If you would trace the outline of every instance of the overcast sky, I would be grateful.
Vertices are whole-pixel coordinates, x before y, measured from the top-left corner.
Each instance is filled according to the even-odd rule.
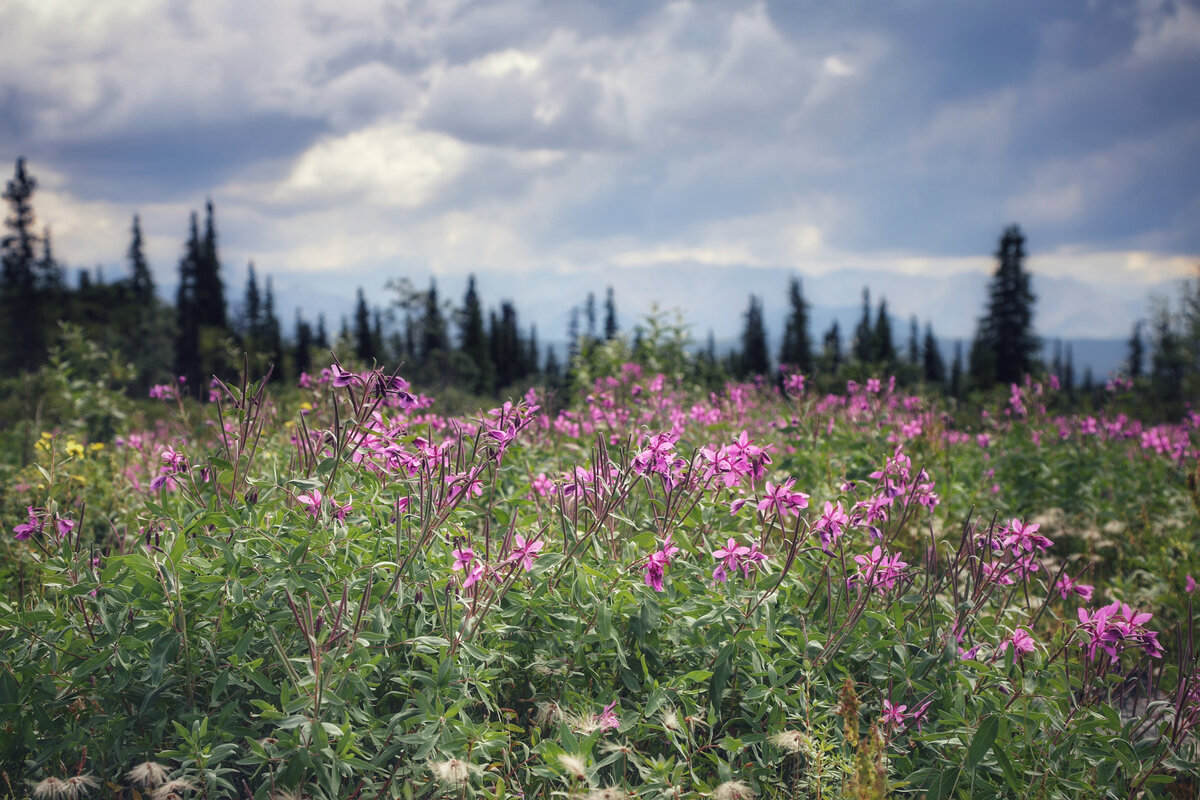
[[[478,272],[486,303],[539,286],[543,302],[579,302],[581,293],[615,283],[625,317],[655,301],[692,310],[726,308],[733,327],[746,302],[729,285],[782,294],[781,275],[806,275],[825,306],[856,305],[864,274],[892,273],[893,311],[938,317],[918,287],[962,272],[985,273],[1004,225],[1021,223],[1042,293],[1080,281],[1121,308],[1098,325],[1080,314],[1041,324],[1047,334],[1124,336],[1146,293],[1195,271],[1200,252],[1200,11],[1193,2],[1140,2],[656,2],[556,0],[439,1],[255,0],[8,0],[0,5],[0,157],[10,164],[22,154],[41,184],[34,205],[64,262],[121,273],[131,215],[140,212],[157,280],[173,284],[190,211],[213,197],[231,300],[240,298],[248,259],[294,304],[340,309],[360,283],[382,302],[384,281],[403,274],[459,293],[465,273]],[[557,323],[546,308],[527,308],[526,317]]]

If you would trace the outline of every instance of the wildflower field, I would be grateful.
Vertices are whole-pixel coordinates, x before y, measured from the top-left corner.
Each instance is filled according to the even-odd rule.
[[[565,798],[1196,797],[1200,694],[1191,575],[1200,575],[1200,414],[1155,427],[1125,416],[1119,382],[1095,416],[1058,414],[1054,382],[1025,381],[981,411],[898,389],[886,377],[819,393],[799,375],[705,392],[627,364],[566,403],[536,393],[476,415],[447,416],[398,376],[333,366],[284,393],[214,382],[208,403],[179,400],[175,386],[155,387],[159,413],[130,415],[109,438],[90,440],[81,428],[37,432],[34,464],[1,466],[0,796],[15,798]]]

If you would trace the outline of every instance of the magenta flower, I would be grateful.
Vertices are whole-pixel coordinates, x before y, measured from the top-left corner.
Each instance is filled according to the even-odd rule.
[[[315,518],[320,515],[320,510],[323,499],[323,495],[319,489],[314,489],[309,493],[304,493],[297,495],[297,500],[307,507],[307,512]]]
[[[452,555],[454,558],[454,562],[452,566],[452,571],[458,571],[466,569],[474,558],[474,553],[471,547],[460,548],[452,549]]]
[[[618,701],[614,701],[606,706],[596,720],[598,730],[614,729],[618,729],[620,725],[619,719],[614,711]]]
[[[858,572],[853,578],[863,580],[868,589],[878,587],[885,591],[891,589],[902,574],[908,563],[901,560],[900,554],[889,556],[880,546],[876,545],[869,555],[860,555],[854,556],[854,560],[858,565]]]
[[[463,589],[469,588],[477,582],[486,572],[486,564],[479,563],[470,569],[463,583]]]
[[[672,535],[668,533],[659,550],[649,556],[643,567],[645,584],[658,592],[663,591],[663,580],[665,569],[671,562],[674,556],[680,549],[672,543]]]
[[[1197,583],[1191,574],[1187,574],[1185,582],[1185,592],[1189,594],[1196,592],[1197,587]]]
[[[809,495],[801,492],[793,492],[794,478],[789,478],[781,484],[775,485],[770,481],[766,482],[763,498],[759,502],[757,507],[759,511],[765,513],[771,509],[775,510],[780,517],[790,516],[798,516],[800,510],[808,506]]]
[[[27,506],[27,522],[19,524],[13,528],[16,540],[29,540],[34,533],[41,533],[44,524],[36,510],[33,506]]]
[[[1091,601],[1094,590],[1094,586],[1087,584],[1077,583],[1067,575],[1063,574],[1060,578],[1057,588],[1061,598],[1066,599],[1073,594],[1079,596],[1085,601]]]
[[[337,520],[344,522],[348,514],[353,510],[351,501],[347,501],[344,505],[339,505],[331,496],[328,501],[334,516]]]
[[[890,700],[885,699],[883,702],[883,708],[882,719],[885,724],[893,727],[897,730],[902,730],[906,727],[907,712],[907,705],[893,705]]]
[[[1015,654],[1020,657],[1026,654],[1031,653],[1035,650],[1035,641],[1032,635],[1026,630],[1022,628],[1016,629],[1011,637],[1000,645],[998,652],[1003,653],[1005,652],[1009,643],[1013,646]]]
[[[850,521],[840,502],[835,505],[826,500],[824,507],[824,512],[814,527],[821,540],[822,548],[828,551],[830,545],[842,535],[844,528]]]
[[[544,542],[537,540],[526,540],[522,534],[518,533],[514,535],[516,547],[503,563],[520,563],[526,572],[532,571],[533,561],[544,546]]]
[[[1036,549],[1043,551],[1052,546],[1053,542],[1049,539],[1037,533],[1040,526],[1036,524],[1025,523],[1015,518],[1011,520],[1002,542],[1002,546],[1010,548],[1014,554],[1031,553]]]
[[[737,543],[736,539],[729,537],[725,546],[712,552],[711,556],[719,561],[713,573],[713,577],[716,582],[723,583],[728,579],[728,573],[737,571],[743,558],[751,553],[751,548]]]

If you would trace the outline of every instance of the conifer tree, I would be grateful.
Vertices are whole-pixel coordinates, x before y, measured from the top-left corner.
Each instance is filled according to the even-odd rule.
[[[154,296],[155,286],[144,252],[143,238],[139,216],[135,215],[133,219],[128,257],[130,262],[130,276],[129,281],[134,301],[143,309],[147,308]]]
[[[588,292],[585,307],[585,313],[587,325],[587,335],[589,340],[596,340],[596,329],[597,319],[595,298],[593,292]]]
[[[485,328],[482,306],[476,290],[475,277],[472,273],[468,278],[467,289],[463,299],[463,306],[459,314],[459,348],[476,370],[471,382],[471,390],[478,394],[491,391],[495,380],[495,370],[489,347],[487,332]]]
[[[853,354],[855,359],[861,363],[870,363],[875,360],[874,341],[874,332],[871,320],[871,313],[869,289],[865,286],[862,292],[862,314],[855,330],[853,344]]]
[[[812,344],[809,335],[808,304],[803,296],[801,281],[793,276],[789,285],[789,295],[790,313],[786,323],[780,349],[779,360],[781,364],[790,364],[802,373],[811,373],[813,366]]]
[[[1075,382],[1072,345],[1068,343],[1065,348],[1065,358],[1064,367],[1063,384],[1071,398],[1074,398]]]
[[[522,373],[522,377],[537,376],[540,370],[539,349],[536,324],[531,324],[530,333],[526,343],[526,349]]]
[[[756,375],[766,375],[771,371],[767,345],[767,338],[762,315],[761,303],[756,296],[750,294],[749,305],[745,315],[745,324],[742,335],[742,348],[739,361],[739,372],[742,377],[750,377]]]
[[[1035,297],[1030,287],[1030,276],[1024,269],[1024,238],[1018,226],[1013,225],[1004,230],[996,255],[998,265],[989,287],[986,313],[979,321],[975,346],[972,350],[971,372],[973,381],[977,386],[986,387],[998,382],[1006,385],[1020,381],[1023,375],[1034,372],[1035,359],[1040,343],[1033,330],[1033,308]]]
[[[618,327],[613,288],[609,286],[606,291],[604,335],[606,340],[611,341],[618,334]]]
[[[887,302],[885,298],[880,301],[875,325],[872,333],[873,343],[872,347],[874,360],[889,365],[896,361],[896,352],[893,340],[891,324],[887,309]]]
[[[42,244],[42,255],[37,264],[36,277],[36,282],[40,292],[44,293],[49,302],[54,302],[54,298],[58,298],[65,288],[62,269],[53,253],[52,240],[50,228],[45,227],[41,238]]]
[[[262,349],[266,354],[270,364],[274,366],[272,373],[272,381],[283,381],[286,377],[286,366],[284,362],[284,348],[280,322],[275,312],[275,305],[272,280],[269,275],[266,280],[266,288],[262,311],[262,336],[263,340]]]
[[[202,257],[197,214],[191,213],[189,236],[179,266],[179,281],[176,300],[177,335],[175,344],[174,373],[185,379],[187,391],[195,392],[200,383],[202,375],[200,349],[200,313],[198,308],[196,287],[197,273]]]
[[[921,362],[921,351],[919,341],[919,327],[916,315],[915,314],[910,317],[909,334],[907,349],[907,357],[908,363],[914,366]]]
[[[841,367],[843,362],[840,331],[838,321],[834,320],[830,327],[824,335],[823,339],[822,360],[822,368],[830,374],[836,374]]]
[[[312,367],[312,350],[314,343],[314,335],[310,325],[302,316],[298,307],[295,318],[296,337],[294,362],[297,375],[309,372]]]
[[[314,344],[321,352],[321,359],[327,358],[330,347],[330,343],[326,326],[325,316],[322,311],[318,316],[317,327],[314,338]]]
[[[946,368],[930,323],[926,323],[922,354],[923,360],[923,376],[925,381],[930,384],[939,385],[944,384],[946,380]]]
[[[262,304],[254,265],[252,261],[248,265],[248,276],[239,326],[239,333],[247,349],[256,349],[262,347]]]
[[[1141,377],[1144,369],[1145,353],[1142,337],[1142,327],[1143,323],[1140,319],[1134,326],[1129,340],[1125,367],[1130,378],[1135,380]]]
[[[359,287],[357,291],[357,300],[354,318],[354,331],[355,353],[358,359],[368,366],[372,366],[377,357],[373,346],[370,314],[363,289]]]
[[[16,163],[14,177],[8,181],[2,197],[9,204],[9,213],[4,222],[8,232],[0,241],[0,345],[6,352],[5,367],[32,370],[45,358],[45,339],[35,260],[36,235],[34,231],[35,217],[31,201],[38,182],[26,170],[24,157],[19,157]]]
[[[436,353],[446,350],[448,345],[445,319],[440,308],[435,281],[431,279],[429,291],[425,294],[424,312],[420,327],[419,357],[423,365],[428,364]]]
[[[209,199],[206,203],[206,215],[204,236],[200,244],[195,273],[194,291],[199,325],[210,326],[224,331],[228,327],[226,305],[223,282],[221,278],[213,202]]]
[[[963,373],[964,369],[963,358],[963,349],[961,340],[956,340],[955,345],[954,357],[951,369],[949,390],[952,397],[958,398],[962,397],[963,391]]]

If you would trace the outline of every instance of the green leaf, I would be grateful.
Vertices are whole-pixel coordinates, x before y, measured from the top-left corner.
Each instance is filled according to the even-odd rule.
[[[996,740],[999,729],[999,719],[995,716],[990,716],[985,718],[974,735],[968,750],[966,765],[967,769],[974,769],[991,749]]]

